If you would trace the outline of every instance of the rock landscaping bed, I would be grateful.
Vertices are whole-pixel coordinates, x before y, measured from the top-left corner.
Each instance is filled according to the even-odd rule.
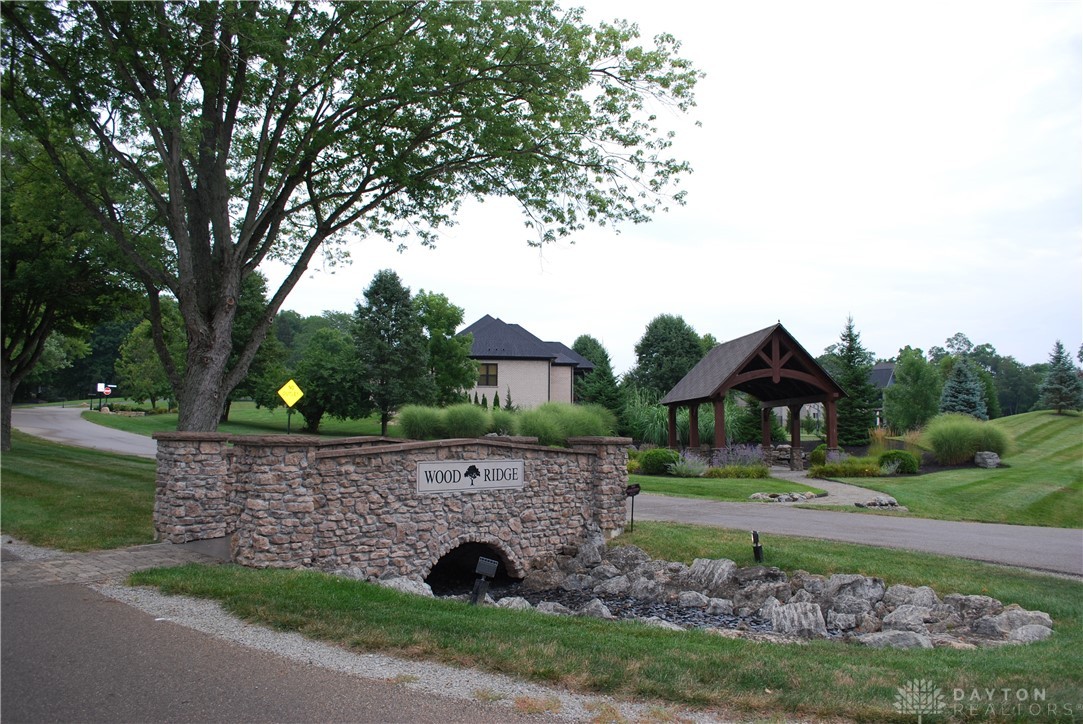
[[[675,630],[702,629],[722,636],[788,642],[827,639],[879,648],[943,648],[966,649],[1041,641],[1053,634],[1051,617],[1042,611],[1031,611],[982,595],[947,594],[942,599],[930,587],[887,586],[882,579],[858,574],[814,575],[800,570],[790,574],[769,566],[739,567],[729,559],[697,559],[690,565],[652,559],[636,546],[607,548],[599,535],[579,549],[575,556],[562,556],[550,570],[531,574],[519,584],[493,592],[487,603],[513,609],[532,609],[551,614],[590,616],[606,619],[630,619]],[[404,590],[432,595],[425,583],[402,580],[380,582]]]

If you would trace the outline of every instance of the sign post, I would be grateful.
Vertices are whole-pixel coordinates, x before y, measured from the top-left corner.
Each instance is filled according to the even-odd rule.
[[[294,380],[290,379],[284,386],[277,391],[279,395],[287,405],[287,434],[290,434],[290,423],[294,405],[304,394]]]

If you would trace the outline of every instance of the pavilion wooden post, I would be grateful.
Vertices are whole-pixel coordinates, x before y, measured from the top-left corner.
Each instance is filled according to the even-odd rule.
[[[791,470],[803,470],[801,450],[801,423],[800,414],[802,407],[800,404],[788,405],[791,438],[790,465]]]
[[[725,402],[724,398],[714,399],[714,448],[722,448],[726,446],[725,427]]]
[[[772,440],[772,424],[771,417],[773,413],[772,408],[764,407],[761,410],[761,441],[763,449],[766,451],[770,449]]]
[[[700,446],[699,431],[698,427],[699,423],[699,406],[696,402],[689,406],[689,448],[696,451]]]
[[[824,402],[825,412],[825,419],[827,431],[827,446],[829,451],[838,451],[837,420],[837,398],[830,398]]]
[[[677,406],[672,404],[668,406],[668,447],[672,449],[678,449],[677,428]]]

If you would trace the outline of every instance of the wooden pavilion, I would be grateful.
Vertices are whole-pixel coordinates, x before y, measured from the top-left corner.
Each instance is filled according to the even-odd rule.
[[[763,442],[765,450],[771,443],[771,413],[775,407],[788,407],[791,442],[791,467],[800,468],[800,410],[806,404],[822,403],[824,407],[828,449],[837,449],[837,402],[845,392],[780,323],[770,327],[716,346],[660,401],[668,407],[668,443],[671,448],[677,448],[677,410],[683,406],[689,407],[690,448],[699,448],[698,411],[701,403],[713,403],[715,423],[713,446],[719,448],[726,446],[724,400],[730,389],[745,392],[760,401]]]

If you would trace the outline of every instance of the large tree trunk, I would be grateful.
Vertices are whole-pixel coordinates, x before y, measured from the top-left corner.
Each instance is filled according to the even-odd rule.
[[[11,450],[12,425],[11,420],[13,401],[15,386],[12,382],[11,376],[6,367],[0,375],[0,418],[0,451],[6,452]]]

